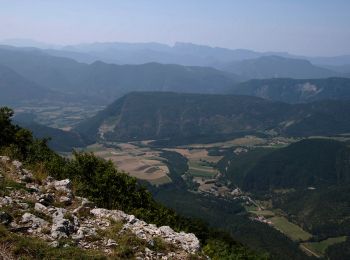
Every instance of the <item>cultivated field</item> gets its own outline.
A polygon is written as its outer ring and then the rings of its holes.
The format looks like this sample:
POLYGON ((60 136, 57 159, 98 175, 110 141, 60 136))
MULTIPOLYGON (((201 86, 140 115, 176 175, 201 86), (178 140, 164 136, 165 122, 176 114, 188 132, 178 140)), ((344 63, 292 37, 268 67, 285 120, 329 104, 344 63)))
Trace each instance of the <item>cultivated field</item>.
POLYGON ((72 103, 72 104, 61 103, 57 102, 56 104, 39 103, 31 104, 30 103, 23 105, 15 107, 16 114, 24 113, 29 114, 35 115, 35 121, 41 124, 65 130, 70 130, 74 126, 86 119, 94 115, 99 111, 103 109, 103 106, 89 105, 76 104, 72 103))
POLYGON ((312 236, 311 234, 305 231, 300 227, 290 222, 284 217, 278 216, 274 216, 276 217, 269 218, 275 228, 279 230, 295 241, 305 241, 311 238, 312 236))
POLYGON ((211 156, 208 154, 208 150, 200 148, 199 149, 191 148, 193 149, 182 148, 184 147, 180 148, 164 149, 164 150, 176 152, 182 155, 188 159, 188 164, 189 168, 188 173, 195 177, 201 177, 206 179, 210 179, 215 177, 218 173, 218 171, 217 170, 213 168, 212 164, 217 163, 221 158, 222 160, 222 156, 211 156))
POLYGON ((328 238, 328 239, 318 242, 313 242, 303 243, 302 246, 314 252, 318 255, 324 255, 327 248, 332 245, 335 244, 343 242, 346 240, 346 236, 342 236, 340 237, 328 238))
POLYGON ((110 160, 115 164, 117 168, 139 179, 145 180, 155 185, 159 185, 171 182, 169 175, 169 170, 165 163, 163 158, 159 157, 160 152, 152 150, 148 148, 141 148, 135 145, 127 143, 116 144, 118 145, 115 148, 107 147, 102 144, 95 144, 87 147, 86 151, 91 151, 96 155, 100 157, 105 159, 110 160))

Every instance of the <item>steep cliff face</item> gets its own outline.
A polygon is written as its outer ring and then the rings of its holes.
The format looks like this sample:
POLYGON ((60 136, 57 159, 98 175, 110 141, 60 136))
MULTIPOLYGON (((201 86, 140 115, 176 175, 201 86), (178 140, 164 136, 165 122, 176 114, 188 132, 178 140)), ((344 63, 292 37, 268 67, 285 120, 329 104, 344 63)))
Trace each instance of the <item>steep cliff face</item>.
MULTIPOLYGON (((168 226, 158 227, 138 219, 119 210, 109 210, 95 207, 93 203, 85 198, 75 196, 71 181, 67 179, 63 180, 56 180, 50 177, 40 179, 39 172, 32 172, 24 169, 19 161, 11 161, 7 156, 0 156, 0 232, 3 237, 0 241, 0 246, 4 248, 2 257, 15 258, 16 254, 15 250, 17 239, 23 241, 23 238, 29 238, 42 243, 51 254, 49 258, 55 256, 61 256, 65 250, 79 250, 83 253, 93 257, 102 256, 117 258, 163 259, 186 259, 190 257, 201 259, 206 257, 201 252, 199 240, 193 233, 176 232, 168 226)), ((31 249, 31 244, 27 241, 27 256, 31 257, 35 250, 31 249)), ((43 254, 44 258, 49 256, 43 254)), ((20 254, 16 256, 24 256, 20 254)))

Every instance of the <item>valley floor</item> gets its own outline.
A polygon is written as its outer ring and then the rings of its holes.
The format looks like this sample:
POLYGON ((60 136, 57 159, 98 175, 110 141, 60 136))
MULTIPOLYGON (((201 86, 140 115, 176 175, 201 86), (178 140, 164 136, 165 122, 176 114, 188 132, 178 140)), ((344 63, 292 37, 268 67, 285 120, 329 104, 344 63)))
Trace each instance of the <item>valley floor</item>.
POLYGON ((224 142, 204 144, 192 144, 179 146, 163 147, 165 146, 157 147, 152 145, 152 140, 124 143, 118 143, 106 142, 98 143, 88 146, 84 151, 89 151, 105 159, 112 160, 118 168, 137 178, 149 182, 152 186, 161 187, 165 184, 168 185, 174 184, 168 159, 162 154, 165 152, 176 153, 187 163, 187 169, 180 174, 181 178, 187 185, 187 189, 192 192, 206 196, 212 196, 234 201, 240 201, 250 216, 251 220, 266 224, 284 234, 290 239, 299 245, 300 249, 308 255, 319 257, 324 256, 327 247, 336 243, 345 241, 345 237, 329 238, 325 240, 317 242, 310 242, 312 235, 296 223, 289 221, 286 213, 279 209, 272 208, 268 201, 259 201, 254 199, 252 195, 242 192, 239 187, 233 184, 225 178, 222 170, 216 166, 228 151, 237 155, 244 154, 249 150, 257 148, 264 149, 275 149, 283 147, 298 140, 296 139, 279 137, 263 138, 252 136, 245 136, 224 142))

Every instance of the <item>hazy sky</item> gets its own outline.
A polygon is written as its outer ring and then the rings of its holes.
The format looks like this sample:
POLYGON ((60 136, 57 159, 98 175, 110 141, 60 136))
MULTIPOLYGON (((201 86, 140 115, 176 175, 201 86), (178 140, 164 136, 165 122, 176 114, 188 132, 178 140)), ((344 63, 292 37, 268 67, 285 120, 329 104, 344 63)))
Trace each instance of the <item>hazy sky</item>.
POLYGON ((244 48, 262 51, 287 51, 295 54, 316 55, 327 55, 350 54, 350 0, 0 0, 0 40, 11 38, 28 38, 50 43, 69 44, 84 42, 108 42, 112 41, 135 42, 159 42, 171 44, 177 41, 232 48, 244 48))

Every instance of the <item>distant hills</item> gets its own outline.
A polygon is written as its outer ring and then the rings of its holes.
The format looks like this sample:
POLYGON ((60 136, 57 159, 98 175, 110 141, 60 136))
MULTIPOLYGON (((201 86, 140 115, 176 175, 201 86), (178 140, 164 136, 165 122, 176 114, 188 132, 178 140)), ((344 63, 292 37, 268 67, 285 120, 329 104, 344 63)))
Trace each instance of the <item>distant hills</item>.
POLYGON ((37 100, 41 100, 41 101, 55 97, 57 99, 59 99, 61 95, 58 93, 41 87, 32 81, 28 80, 11 69, 7 67, 0 65, 0 93, 1 91, 0 100, 1 105, 13 105, 17 104, 21 102, 25 102, 37 100))
POLYGON ((179 64, 189 66, 213 66, 219 64, 251 58, 257 58, 264 54, 253 51, 242 49, 232 50, 224 48, 212 47, 202 45, 198 45, 190 43, 184 43, 178 42, 171 46, 165 44, 155 43, 132 43, 113 42, 109 43, 101 43, 81 44, 63 47, 63 50, 68 51, 80 52, 94 56, 105 62, 111 62, 121 64, 139 64, 151 62, 179 64))
POLYGON ((185 138, 190 142, 192 137, 223 136, 241 132, 254 131, 270 131, 284 135, 301 136, 337 134, 350 132, 350 101, 323 101, 306 104, 290 104, 265 100, 260 98, 245 96, 163 93, 149 92, 147 93, 131 93, 117 100, 95 116, 80 124, 76 130, 92 138, 103 138, 109 140, 127 141, 144 139, 168 139, 185 138))
POLYGON ((344 78, 311 79, 302 80, 286 78, 279 79, 274 79, 252 80, 240 83, 233 87, 234 88, 228 92, 234 94, 254 96, 276 101, 280 101, 290 103, 300 103, 328 99, 350 99, 350 79, 344 78))
POLYGON ((284 148, 276 149, 269 149, 273 151, 265 151, 253 150, 241 155, 237 155, 233 158, 225 158, 231 161, 226 170, 226 175, 233 183, 258 196, 271 199, 274 208, 279 208, 288 214, 288 218, 313 234, 315 242, 330 237, 336 237, 350 234, 349 208, 350 180, 350 164, 349 160, 350 150, 346 143, 328 139, 307 139, 292 144, 284 148))
POLYGON ((293 55, 286 52, 259 52, 246 49, 232 49, 200 45, 191 43, 177 42, 172 46, 158 43, 135 43, 113 42, 107 43, 92 43, 67 46, 62 48, 62 50, 69 51, 78 52, 94 56, 105 62, 113 62, 121 64, 137 64, 151 62, 168 63, 172 63, 184 65, 207 66, 220 66, 231 62, 252 59, 256 59, 261 57, 274 55, 282 57, 307 60, 316 65, 326 65, 337 66, 350 64, 350 55, 346 55, 330 57, 312 57, 293 55))
POLYGON ((49 138, 48 142, 48 146, 52 149, 59 152, 71 152, 74 148, 78 148, 83 147, 90 143, 90 140, 81 135, 74 131, 64 131, 60 129, 49 127, 35 122, 32 114, 26 114, 22 113, 15 116, 14 123, 22 127, 30 130, 36 138, 49 138))
MULTIPOLYGON (((227 49, 214 48, 185 44, 178 44, 172 47, 155 44, 96 44, 71 48, 65 48, 68 50, 43 50, 35 48, 20 48, 8 46, 0 46, 0 65, 17 74, 17 79, 12 75, 11 82, 12 90, 6 90, 4 95, 12 93, 23 93, 23 86, 27 88, 29 101, 32 95, 41 100, 52 95, 60 96, 60 100, 84 102, 96 102, 100 104, 106 104, 130 92, 137 91, 165 91, 189 93, 220 94, 229 93, 251 95, 288 102, 300 102, 311 101, 326 98, 342 98, 347 95, 346 85, 340 86, 341 81, 346 83, 346 80, 334 80, 316 81, 321 86, 327 86, 319 93, 313 93, 314 86, 308 86, 300 87, 297 83, 295 89, 287 80, 275 81, 250 81, 240 84, 244 80, 252 78, 273 78, 288 77, 304 79, 329 77, 339 75, 347 76, 347 66, 343 66, 335 72, 327 68, 318 67, 305 60, 295 59, 276 56, 260 56, 256 53, 244 50, 231 51, 227 49), (80 49, 99 51, 105 50, 109 46, 108 50, 129 51, 139 50, 141 47, 161 50, 176 49, 182 53, 195 53, 204 57, 206 52, 228 60, 251 57, 251 59, 232 62, 227 65, 217 65, 222 69, 230 70, 229 72, 209 67, 187 66, 172 64, 148 63, 136 65, 117 65, 94 60, 97 56, 80 52, 80 49), (75 61, 77 60, 94 61, 92 64, 75 61), (41 89, 40 93, 35 94, 35 90, 41 89), (57 57, 58 54, 66 57, 57 57)), ((6 98, 7 101, 14 99, 18 101, 27 101, 24 95, 24 100, 20 96, 13 98, 6 98)))
POLYGON ((215 93, 222 92, 237 82, 238 77, 232 74, 205 67, 186 67, 178 65, 166 65, 155 63, 151 63, 139 65, 122 65, 108 64, 101 62, 95 62, 91 65, 77 62, 75 60, 48 55, 44 52, 37 49, 25 48, 2 47, 0 50, 0 64, 11 69, 24 78, 44 88, 56 91, 70 95, 78 95, 83 99, 87 97, 103 103, 109 102, 131 91, 168 91, 183 92, 206 93, 215 93))
POLYGON ((306 79, 313 78, 326 78, 336 76, 339 74, 328 69, 319 67, 312 64, 309 61, 301 59, 289 58, 277 56, 264 56, 254 59, 249 59, 229 64, 222 69, 236 74, 248 79, 284 78, 306 79))
POLYGON ((323 139, 308 139, 292 144, 285 148, 273 152, 260 159, 250 171, 246 175, 242 187, 248 190, 255 190, 253 189, 268 191, 276 189, 300 189, 298 188, 307 189, 308 187, 321 188, 324 186, 336 185, 350 183, 350 162, 346 159, 350 154, 350 149, 343 143, 331 140, 323 139))
POLYGON ((350 55, 344 55, 329 57, 310 57, 290 54, 286 52, 261 52, 244 49, 232 49, 195 44, 191 43, 177 42, 173 45, 168 45, 154 42, 144 43, 108 42, 103 42, 89 43, 66 46, 61 46, 42 43, 26 39, 10 39, 2 42, 2 44, 20 47, 32 47, 41 48, 45 53, 60 57, 71 58, 81 62, 91 63, 98 61, 123 65, 124 64, 141 64, 153 62, 168 64, 175 64, 189 66, 199 66, 220 68, 224 68, 233 63, 246 60, 257 59, 262 57, 275 56, 291 59, 298 59, 308 61, 317 66, 321 67, 350 65, 350 55))

